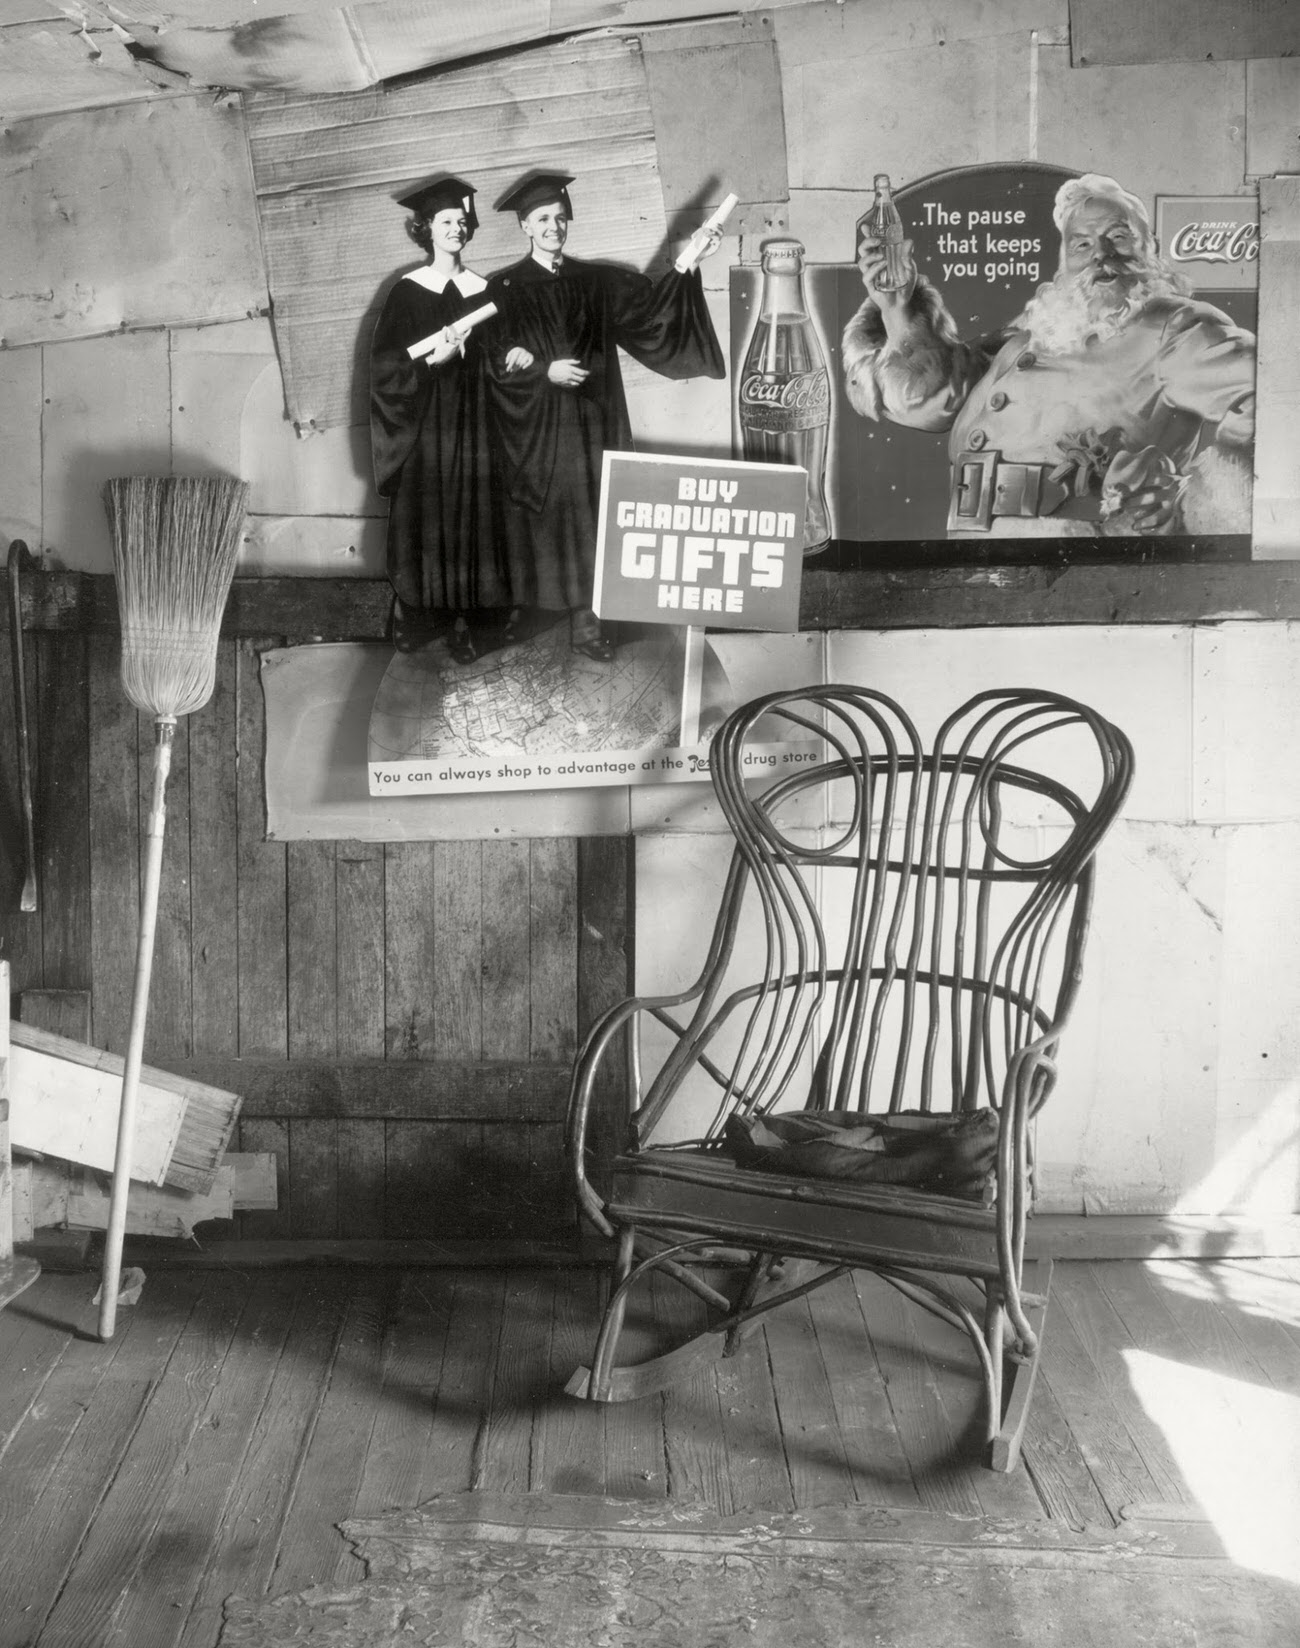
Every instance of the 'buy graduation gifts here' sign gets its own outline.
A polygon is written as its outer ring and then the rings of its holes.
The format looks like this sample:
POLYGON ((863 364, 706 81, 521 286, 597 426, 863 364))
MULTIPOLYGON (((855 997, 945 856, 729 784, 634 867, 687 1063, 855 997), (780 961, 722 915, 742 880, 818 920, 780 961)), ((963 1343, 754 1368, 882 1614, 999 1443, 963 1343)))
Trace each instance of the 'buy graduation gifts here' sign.
POLYGON ((782 632, 797 631, 807 479, 802 468, 762 463, 608 452, 604 453, 593 609, 604 620, 782 632))

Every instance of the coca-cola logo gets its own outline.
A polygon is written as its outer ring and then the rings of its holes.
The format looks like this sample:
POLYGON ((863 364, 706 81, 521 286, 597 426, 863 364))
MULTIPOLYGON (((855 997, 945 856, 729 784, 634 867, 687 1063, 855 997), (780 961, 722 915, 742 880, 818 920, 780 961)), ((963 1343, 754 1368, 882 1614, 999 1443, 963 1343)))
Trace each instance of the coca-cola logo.
POLYGON ((1217 263, 1249 262, 1259 258, 1259 226, 1253 222, 1206 222, 1192 221, 1176 231, 1171 240, 1169 254, 1171 260, 1181 262, 1199 261, 1217 263))
POLYGON ((801 413, 829 411, 829 382, 825 369, 819 369, 806 373, 783 378, 752 374, 743 380, 740 389, 740 402, 742 406, 765 407, 801 413))

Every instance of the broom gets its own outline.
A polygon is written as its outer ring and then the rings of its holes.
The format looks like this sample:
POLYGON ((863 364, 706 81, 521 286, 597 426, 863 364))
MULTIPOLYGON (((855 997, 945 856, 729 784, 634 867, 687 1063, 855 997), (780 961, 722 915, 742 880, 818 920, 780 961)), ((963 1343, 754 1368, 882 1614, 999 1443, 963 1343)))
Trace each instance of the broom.
POLYGON ((213 693, 220 621, 235 569, 247 494, 246 482, 224 476, 205 478, 128 477, 108 481, 103 489, 112 537, 122 641, 121 678, 126 695, 137 709, 153 717, 155 726, 152 795, 148 819, 128 1048, 125 1056, 99 1309, 99 1338, 107 1342, 114 1334, 160 882, 165 821, 165 792, 177 719, 202 707, 213 693))

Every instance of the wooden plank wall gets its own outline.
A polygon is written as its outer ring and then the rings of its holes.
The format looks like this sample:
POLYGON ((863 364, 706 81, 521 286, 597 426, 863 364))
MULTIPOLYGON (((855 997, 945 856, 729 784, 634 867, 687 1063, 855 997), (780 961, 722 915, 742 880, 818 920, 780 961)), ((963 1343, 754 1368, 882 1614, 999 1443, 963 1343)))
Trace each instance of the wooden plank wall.
MULTIPOLYGON (((562 1170, 561 1130, 568 1071, 580 1029, 628 985, 629 842, 625 840, 480 840, 444 843, 266 842, 262 769, 264 718, 257 654, 287 637, 244 634, 221 639, 216 690, 209 705, 177 727, 145 1057, 149 1063, 197 1075, 244 1094, 237 1148, 277 1155, 280 1209, 241 1217, 242 1235, 275 1238, 553 1236, 573 1226, 562 1170)), ((40 879, 38 914, 18 912, 22 866, 10 635, 0 645, 0 955, 12 962, 12 989, 89 989, 94 1043, 121 1052, 128 1036, 140 874, 140 827, 151 777, 152 723, 132 710, 118 683, 118 637, 106 628, 52 628, 25 635, 40 879)))

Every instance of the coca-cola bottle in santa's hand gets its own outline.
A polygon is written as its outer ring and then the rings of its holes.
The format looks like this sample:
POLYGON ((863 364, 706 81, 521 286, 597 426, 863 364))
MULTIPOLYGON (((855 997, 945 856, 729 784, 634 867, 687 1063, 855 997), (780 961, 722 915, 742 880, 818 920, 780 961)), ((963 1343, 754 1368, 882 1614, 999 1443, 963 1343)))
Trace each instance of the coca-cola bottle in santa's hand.
POLYGON ((832 534, 825 492, 825 470, 830 418, 830 386, 823 347, 805 301, 803 282, 803 244, 794 240, 768 241, 762 252, 763 284, 758 317, 740 372, 737 395, 743 454, 746 460, 802 466, 808 474, 803 554, 811 555, 826 547, 832 534))
POLYGON ((901 216, 893 200, 889 175, 881 173, 874 176, 874 202, 860 225, 860 231, 881 243, 885 259, 884 279, 877 279, 876 288, 881 291, 900 291, 906 289, 912 279, 911 242, 906 239, 901 216))

